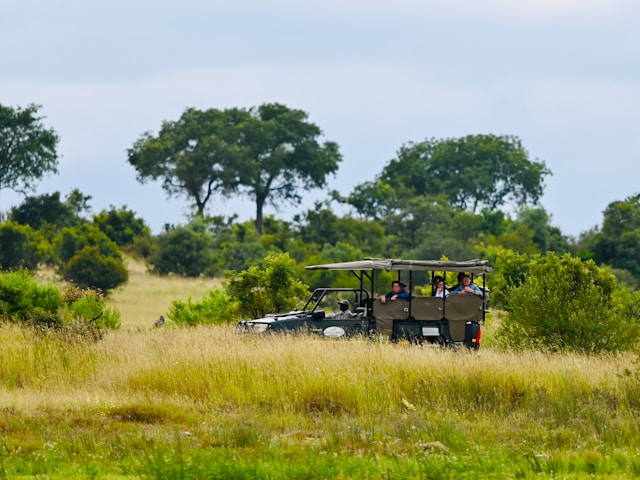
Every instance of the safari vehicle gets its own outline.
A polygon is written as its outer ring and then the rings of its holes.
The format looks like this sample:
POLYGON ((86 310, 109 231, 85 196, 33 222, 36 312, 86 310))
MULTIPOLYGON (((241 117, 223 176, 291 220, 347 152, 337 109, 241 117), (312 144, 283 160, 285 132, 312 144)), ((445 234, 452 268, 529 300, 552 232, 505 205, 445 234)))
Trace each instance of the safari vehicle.
POLYGON ((492 269, 485 260, 474 260, 459 262, 449 261, 387 259, 372 258, 358 261, 307 266, 307 270, 349 271, 359 280, 359 288, 319 288, 314 290, 302 309, 284 313, 272 314, 260 319, 239 321, 236 328, 240 333, 260 333, 286 331, 307 332, 332 337, 360 335, 384 338, 392 341, 431 345, 454 346, 462 345, 476 349, 480 347, 481 325, 485 321, 488 289, 484 289, 484 295, 451 295, 444 299, 431 295, 413 295, 414 276, 431 278, 431 283, 439 275, 446 279, 446 272, 462 272, 484 278, 492 269), (381 271, 398 272, 398 280, 407 283, 411 295, 409 300, 400 299, 382 303, 379 297, 374 297, 376 276, 381 271), (351 319, 332 318, 326 311, 334 311, 339 299, 347 299, 355 308, 351 319))

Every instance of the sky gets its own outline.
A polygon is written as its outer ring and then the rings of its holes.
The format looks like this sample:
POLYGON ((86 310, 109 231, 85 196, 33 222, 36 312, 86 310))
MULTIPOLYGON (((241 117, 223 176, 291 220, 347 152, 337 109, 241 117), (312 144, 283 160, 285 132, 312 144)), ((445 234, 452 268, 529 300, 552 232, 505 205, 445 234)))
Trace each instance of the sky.
MULTIPOLYGON (((343 158, 336 176, 328 176, 328 187, 348 195, 355 185, 375 178, 405 143, 478 134, 513 135, 522 140, 531 160, 543 161, 553 174, 547 178, 541 204, 564 234, 574 236, 600 225, 607 204, 640 193, 640 30, 640 2, 632 0, 136 0, 0 0, 0 104, 13 107, 39 104, 44 125, 60 134, 58 175, 47 176, 38 184, 37 195, 59 191, 63 198, 74 188, 91 197, 92 214, 112 207, 132 209, 158 234, 165 224, 185 224, 190 210, 186 198, 168 198, 158 182, 138 183, 135 170, 127 161, 127 150, 145 132, 157 133, 165 120, 176 121, 187 108, 248 108, 275 101, 308 113, 308 119, 320 127, 323 141, 337 141, 343 158)), ((240 221, 256 218, 253 202, 236 197, 217 201, 206 213, 226 216, 237 214, 240 221)), ((313 201, 327 199, 326 189, 305 193, 302 205, 267 206, 263 213, 287 220, 313 207, 313 201)), ((22 203, 22 197, 5 188, 0 191, 0 212, 22 203)))

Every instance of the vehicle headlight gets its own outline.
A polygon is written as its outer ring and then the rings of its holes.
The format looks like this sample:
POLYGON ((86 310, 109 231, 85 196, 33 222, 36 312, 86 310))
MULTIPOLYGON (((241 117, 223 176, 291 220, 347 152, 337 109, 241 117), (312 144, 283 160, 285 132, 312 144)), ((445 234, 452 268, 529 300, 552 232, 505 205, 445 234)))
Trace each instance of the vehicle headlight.
POLYGON ((249 323, 245 326, 249 328, 249 332, 257 334, 262 333, 266 331, 269 327, 269 323, 249 323))

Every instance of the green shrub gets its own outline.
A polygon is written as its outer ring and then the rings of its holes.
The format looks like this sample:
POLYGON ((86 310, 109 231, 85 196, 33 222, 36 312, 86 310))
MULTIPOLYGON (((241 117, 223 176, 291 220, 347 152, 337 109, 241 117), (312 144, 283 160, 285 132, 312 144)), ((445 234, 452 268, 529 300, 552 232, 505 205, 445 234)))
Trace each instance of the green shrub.
POLYGON ((67 263, 61 266, 60 271, 63 278, 68 281, 72 281, 79 286, 83 288, 92 288, 100 290, 106 294, 111 290, 127 282, 128 278, 128 272, 123 262, 122 258, 116 258, 103 255, 97 246, 85 246, 82 250, 78 251, 67 263))
POLYGON ((240 315, 244 317, 257 318, 263 317, 268 313, 272 313, 288 311, 294 308, 305 300, 309 293, 308 287, 295 277, 295 262, 287 253, 269 255, 264 262, 264 267, 254 266, 239 273, 235 272, 229 272, 232 277, 227 288, 227 293, 237 300, 240 315))
POLYGON ((82 224, 81 226, 64 228, 54 237, 53 244, 57 262, 60 265, 64 265, 72 259, 76 254, 87 246, 96 247, 101 255, 118 259, 122 257, 122 253, 117 244, 112 241, 97 226, 90 224, 82 224))
POLYGON ((173 301, 168 313, 168 317, 178 324, 192 326, 207 324, 219 324, 230 323, 238 319, 237 312, 237 306, 227 294, 224 290, 214 289, 200 302, 192 302, 191 297, 185 302, 177 300, 173 301))
MULTIPOLYGON (((116 310, 106 306, 105 299, 99 291, 88 289, 84 289, 72 284, 67 285, 61 290, 54 286, 48 285, 40 285, 28 271, 0 272, 0 317, 6 321, 28 325, 43 326, 61 330, 71 325, 83 325, 99 331, 105 329, 116 329, 120 327, 120 313, 116 310)), ((96 336, 95 331, 92 336, 96 336)))
POLYGON ((60 291, 51 286, 40 286, 27 270, 14 272, 0 272, 0 314, 9 321, 44 323, 49 324, 56 319, 61 300, 60 291))
POLYGON ((90 324, 98 328, 111 329, 118 329, 121 325, 121 320, 119 311, 111 307, 106 306, 105 300, 100 291, 89 289, 82 289, 75 285, 71 284, 64 289, 62 296, 64 317, 68 322, 79 321, 90 324))
POLYGON ((494 272, 490 277, 492 305, 496 307, 501 307, 508 310, 510 298, 508 294, 509 290, 522 285, 525 281, 529 272, 531 259, 537 257, 519 253, 509 249, 502 248, 498 248, 495 257, 494 268, 494 272))
POLYGON ((624 298, 615 296, 616 281, 615 276, 607 270, 600 268, 591 260, 584 262, 567 254, 560 257, 551 252, 530 262, 528 272, 523 282, 507 288, 508 312, 498 331, 498 336, 507 346, 519 348, 541 348, 554 350, 566 350, 593 354, 605 351, 614 352, 631 348, 637 337, 637 322, 627 313, 636 309, 627 308, 628 303, 624 298))
POLYGON ((46 241, 37 232, 27 225, 21 225, 15 222, 8 221, 0 225, 0 268, 4 270, 13 270, 26 269, 33 270, 37 269, 39 263, 45 259, 46 247, 46 241))
POLYGON ((152 266, 152 272, 157 274, 164 275, 172 273, 187 277, 197 277, 205 273, 212 263, 213 255, 212 236, 204 230, 204 226, 195 221, 188 225, 177 227, 157 236, 157 247, 150 255, 149 262, 152 266))
POLYGON ((135 216, 135 212, 124 206, 117 210, 112 204, 109 210, 104 210, 97 214, 93 215, 93 223, 114 242, 121 247, 132 245, 135 239, 141 237, 150 237, 150 228, 144 224, 144 220, 135 216))

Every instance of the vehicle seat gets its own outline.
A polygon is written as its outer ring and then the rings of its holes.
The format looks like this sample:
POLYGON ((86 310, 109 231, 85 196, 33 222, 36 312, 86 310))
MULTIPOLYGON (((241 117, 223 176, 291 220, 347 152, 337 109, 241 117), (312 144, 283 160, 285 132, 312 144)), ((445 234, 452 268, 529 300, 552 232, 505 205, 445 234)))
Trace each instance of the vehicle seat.
POLYGON ((414 319, 419 320, 441 320, 444 316, 444 306, 443 299, 438 297, 418 296, 412 300, 411 309, 411 313, 414 319))
POLYGON ((400 299, 383 303, 379 299, 375 299, 373 303, 373 315, 376 320, 376 332, 380 335, 391 336, 393 324, 393 320, 403 320, 408 319, 409 313, 409 304, 407 300, 400 299))

